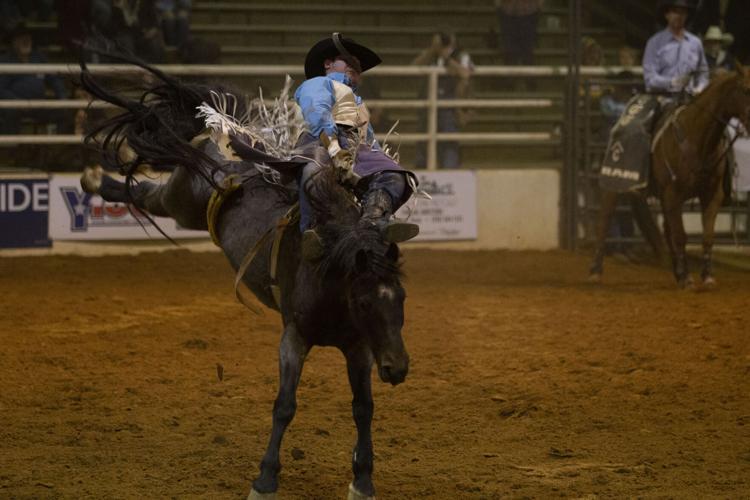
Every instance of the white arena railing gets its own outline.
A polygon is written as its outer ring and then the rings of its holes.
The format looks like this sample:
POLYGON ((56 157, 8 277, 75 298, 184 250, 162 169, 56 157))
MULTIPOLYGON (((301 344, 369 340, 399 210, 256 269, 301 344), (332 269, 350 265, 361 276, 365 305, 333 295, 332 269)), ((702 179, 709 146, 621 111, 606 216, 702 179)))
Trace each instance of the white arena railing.
MULTIPOLYGON (((424 100, 406 99, 401 100, 371 99, 366 102, 372 108, 427 109, 427 128, 426 133, 398 134, 398 140, 404 143, 427 142, 427 169, 432 170, 437 169, 437 142, 441 140, 452 140, 474 144, 501 143, 505 141, 539 143, 549 142, 556 139, 551 132, 460 132, 450 133, 438 132, 437 115, 438 108, 551 108, 559 104, 553 99, 460 99, 438 100, 438 77, 447 73, 444 68, 425 66, 387 66, 375 68, 368 74, 385 77, 394 76, 422 76, 428 79, 428 96, 424 100)), ((185 76, 230 76, 259 77, 292 75, 301 77, 303 69, 299 66, 243 65, 158 65, 157 68, 170 75, 185 76)), ((473 70, 472 77, 555 77, 564 78, 567 74, 566 66, 480 66, 473 70)), ((0 109, 81 109, 90 105, 94 107, 109 107, 108 103, 82 100, 0 100, 0 109)), ((79 66, 74 64, 0 64, 0 74, 56 74, 74 77, 80 72, 79 66)), ((0 135, 0 148, 24 144, 55 145, 81 143, 83 136, 75 135, 0 135)), ((130 65, 91 64, 87 67, 93 74, 121 75, 142 73, 143 69, 130 65)), ((580 74, 584 77, 598 77, 617 74, 625 69, 639 75, 642 68, 610 67, 582 67, 580 74)))

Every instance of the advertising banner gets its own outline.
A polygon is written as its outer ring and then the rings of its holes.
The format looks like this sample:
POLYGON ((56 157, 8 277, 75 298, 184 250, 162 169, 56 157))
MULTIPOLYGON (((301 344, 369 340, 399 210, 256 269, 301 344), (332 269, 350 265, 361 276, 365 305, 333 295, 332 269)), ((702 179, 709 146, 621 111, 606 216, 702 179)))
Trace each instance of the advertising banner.
POLYGON ((0 248, 50 247, 52 243, 48 237, 49 198, 49 183, 46 175, 42 177, 16 176, 0 177, 0 248))
POLYGON ((420 226, 420 235, 412 241, 431 241, 472 240, 477 238, 477 223, 476 174, 472 171, 457 171, 418 171, 419 188, 432 196, 431 200, 414 197, 397 212, 397 216, 408 220, 420 226))
MULTIPOLYGON (((76 174, 55 174, 50 178, 49 193, 50 216, 49 221, 49 236, 54 240, 121 240, 160 239, 164 238, 154 226, 133 207, 125 204, 106 202, 99 196, 85 193, 80 186, 80 176, 76 174)), ((174 220, 168 218, 154 217, 156 223, 170 238, 209 238, 208 232, 189 230, 179 227, 174 220)))

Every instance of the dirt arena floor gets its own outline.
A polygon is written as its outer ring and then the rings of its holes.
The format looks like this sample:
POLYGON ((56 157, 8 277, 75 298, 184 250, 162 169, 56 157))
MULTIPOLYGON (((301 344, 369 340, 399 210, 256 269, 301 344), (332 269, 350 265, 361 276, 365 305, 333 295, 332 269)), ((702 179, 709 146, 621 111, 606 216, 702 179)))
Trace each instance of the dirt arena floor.
MULTIPOLYGON (((404 335, 413 364, 406 384, 393 388, 376 381, 374 433, 378 498, 750 498, 750 273, 718 266, 719 289, 706 293, 677 291, 667 270, 607 261, 606 285, 598 287, 583 283, 588 257, 561 252, 441 252, 414 250, 405 253, 407 308, 404 335)), ((234 300, 229 268, 221 254, 177 251, 139 256, 0 258, 0 498, 217 498, 245 498, 268 439, 277 381, 276 349, 281 324, 275 312, 255 317, 234 300), (217 363, 224 368, 223 382, 217 377, 217 363)), ((280 499, 345 499, 350 476, 350 454, 355 435, 343 359, 334 349, 312 351, 299 389, 299 411, 284 440, 280 499)))

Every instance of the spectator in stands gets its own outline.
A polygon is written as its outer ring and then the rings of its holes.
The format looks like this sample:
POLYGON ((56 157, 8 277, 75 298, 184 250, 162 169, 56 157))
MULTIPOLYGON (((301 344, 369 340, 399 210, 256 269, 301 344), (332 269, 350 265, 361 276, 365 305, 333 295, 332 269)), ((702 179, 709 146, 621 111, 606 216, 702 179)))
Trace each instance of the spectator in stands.
MULTIPOLYGON (((639 86, 633 83, 636 77, 635 73, 629 69, 623 69, 622 71, 607 79, 612 83, 605 87, 599 101, 601 112, 606 121, 605 128, 607 135, 622 114, 626 107, 627 102, 637 93, 641 92, 639 86)), ((637 65, 637 53, 635 49, 627 45, 621 47, 618 51, 618 65, 624 68, 631 68, 637 65)))
POLYGON ((191 0, 156 0, 155 5, 160 18, 165 41, 167 45, 180 47, 188 40, 189 34, 189 23, 191 4, 191 0))
POLYGON ((496 9, 504 54, 504 61, 506 65, 534 65, 534 50, 537 40, 537 27, 539 18, 543 5, 543 0, 495 0, 496 9))
MULTIPOLYGON (((581 40, 581 66, 598 67, 604 66, 604 53, 600 44, 593 38, 585 35, 581 40)), ((589 97, 597 104, 602 95, 603 89, 602 85, 597 83, 589 84, 589 97)))
POLYGON ((118 47, 126 50, 151 63, 163 63, 165 59, 164 41, 158 18, 155 0, 112 0, 112 10, 108 25, 104 33, 116 43, 118 47))
POLYGON ((734 37, 729 33, 722 33, 720 26, 710 26, 703 37, 705 52, 707 63, 712 75, 724 71, 731 71, 735 69, 734 59, 730 57, 725 48, 733 43, 734 37))
POLYGON ((708 68, 701 39, 687 31, 686 26, 689 16, 695 9, 693 3, 686 0, 661 0, 658 7, 658 17, 666 22, 666 28, 652 36, 648 41, 643 59, 644 80, 647 91, 677 93, 685 90, 693 94, 701 91, 708 84, 708 68))
MULTIPOLYGON (((6 74, 0 76, 0 99, 13 99, 17 100, 36 99, 46 99, 48 86, 54 94, 55 98, 62 99, 67 98, 67 90, 61 78, 55 75, 31 74, 22 74, 14 75, 6 74)), ((45 55, 33 48, 33 41, 31 33, 23 23, 16 26, 11 32, 8 38, 11 51, 0 58, 0 63, 18 64, 37 63, 43 63, 47 62, 45 55)), ((47 111, 43 113, 33 110, 2 110, 0 117, 0 131, 5 134, 11 134, 18 133, 20 129, 20 120, 25 117, 39 119, 44 116, 51 117, 54 125, 60 127, 59 113, 47 111)))
MULTIPOLYGON (((446 99, 465 98, 468 94, 470 79, 474 66, 469 55, 458 48, 455 35, 451 33, 442 31, 434 34, 429 47, 421 52, 413 61, 413 65, 425 65, 442 67, 446 69, 447 75, 438 77, 438 99, 446 99)), ((438 108, 438 132, 458 132, 463 125, 468 121, 468 116, 465 111, 457 108, 438 108)), ((453 141, 441 141, 438 145, 438 163, 440 168, 459 168, 461 163, 459 142, 453 141)), ((417 145, 417 153, 415 163, 416 168, 424 168, 426 164, 426 144, 422 143, 417 145)), ((426 113, 422 112, 420 118, 420 130, 426 130, 426 113)))

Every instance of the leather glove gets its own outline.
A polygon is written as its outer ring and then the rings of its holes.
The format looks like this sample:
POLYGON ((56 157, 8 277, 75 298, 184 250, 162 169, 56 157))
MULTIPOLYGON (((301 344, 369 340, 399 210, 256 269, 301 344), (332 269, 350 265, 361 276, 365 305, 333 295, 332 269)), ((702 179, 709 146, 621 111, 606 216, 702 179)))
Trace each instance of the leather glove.
POLYGON ((353 171, 354 158, 352 152, 346 149, 341 148, 336 138, 330 138, 323 133, 320 137, 321 142, 327 149, 330 156, 338 179, 343 184, 354 187, 358 182, 362 178, 353 171))
POLYGON ((691 77, 690 73, 685 75, 677 76, 671 80, 670 85, 672 91, 681 91, 689 84, 691 77))
POLYGON ((349 150, 341 149, 332 159, 333 164, 339 181, 343 184, 349 185, 353 187, 357 185, 361 177, 353 171, 353 167, 354 159, 352 154, 349 150))

